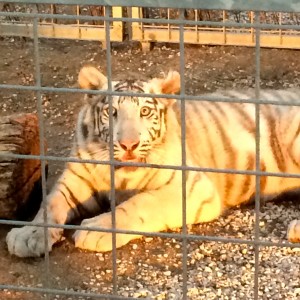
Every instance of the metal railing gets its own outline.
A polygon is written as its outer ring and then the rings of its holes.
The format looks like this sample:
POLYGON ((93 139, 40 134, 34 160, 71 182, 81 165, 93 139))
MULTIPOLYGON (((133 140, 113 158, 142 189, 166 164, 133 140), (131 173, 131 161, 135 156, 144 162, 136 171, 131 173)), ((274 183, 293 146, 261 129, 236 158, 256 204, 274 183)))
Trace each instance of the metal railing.
MULTIPOLYGON (((192 21, 185 25, 185 43, 195 44, 210 45, 255 46, 255 31, 252 26, 255 20, 253 11, 238 11, 186 9, 184 12, 185 19, 192 21), (247 24, 247 27, 243 26, 235 27, 240 24, 247 24)), ((132 10, 132 16, 137 19, 142 18, 151 19, 151 22, 132 22, 132 39, 141 42, 144 49, 150 49, 150 42, 158 42, 179 43, 179 30, 178 25, 170 23, 170 21, 178 19, 179 9, 164 9, 144 8, 134 7, 132 10), (166 24, 156 23, 154 19, 164 19, 169 21, 166 24)), ((299 28, 295 29, 283 29, 276 27, 279 25, 299 25, 300 14, 295 13, 267 12, 260 12, 261 23, 269 25, 276 25, 272 28, 266 29, 262 27, 260 37, 260 43, 261 47, 300 49, 300 35, 299 28)))
MULTIPOLYGON (((2 11, 0 22, 0 36, 6 36, 33 37, 33 27, 30 21, 31 17, 27 18, 28 14, 36 11, 38 18, 38 29, 40 38, 93 40, 104 42, 105 38, 104 21, 105 6, 98 6, 92 1, 93 5, 65 5, 60 2, 56 4, 37 4, 3 3, 0 7, 2 11)), ((185 35, 185 43, 209 45, 255 46, 254 11, 230 10, 184 9, 184 19, 188 22, 184 23, 185 35)), ((111 41, 122 42, 128 31, 130 35, 130 40, 140 41, 144 50, 150 50, 150 43, 157 42, 179 43, 179 27, 178 23, 179 9, 170 8, 138 7, 127 7, 113 6, 111 15, 114 19, 111 24, 111 41), (125 12, 132 18, 123 18, 125 12), (125 24, 123 20, 129 20, 125 24)), ((260 13, 261 23, 266 25, 261 27, 261 34, 260 39, 261 47, 300 49, 300 37, 298 25, 300 20, 300 14, 295 12, 264 12, 260 13)))
MULTIPOLYGON (((13 36, 34 38, 34 30, 31 17, 27 18, 28 14, 30 17, 34 12, 40 16, 36 19, 38 23, 37 28, 40 38, 70 39, 89 40, 93 40, 103 42, 105 41, 105 33, 104 22, 105 6, 75 5, 70 6, 54 4, 40 4, 22 5, 18 4, 4 3, 2 6, 2 19, 0 16, 0 36, 13 36)), ((111 21, 110 30, 111 41, 123 41, 123 21, 111 21)), ((110 18, 122 18, 123 14, 121 7, 112 7, 110 18)))
MULTIPOLYGON (((44 126, 42 110, 42 92, 67 93, 78 93, 105 94, 109 97, 116 95, 141 96, 130 92, 117 93, 112 90, 111 81, 111 49, 110 43, 114 34, 111 30, 111 24, 120 24, 124 21, 133 23, 132 27, 137 26, 139 31, 142 36, 141 41, 158 40, 150 38, 149 33, 145 32, 146 24, 141 28, 141 22, 148 23, 154 22, 163 24, 160 29, 167 30, 167 35, 172 36, 170 23, 176 28, 176 40, 179 44, 180 56, 181 90, 180 95, 172 96, 160 95, 166 98, 173 98, 181 100, 182 148, 182 166, 171 166, 149 165, 149 167, 182 170, 182 181, 185 182, 185 170, 252 175, 256 175, 255 218, 255 236, 253 240, 212 236, 188 234, 185 216, 186 207, 185 198, 185 186, 182 187, 183 205, 182 210, 183 228, 181 233, 145 233, 137 231, 125 231, 114 229, 106 230, 115 233, 123 233, 128 234, 133 233, 156 237, 179 239, 182 243, 182 299, 188 299, 187 293, 188 289, 187 282, 188 273, 187 266, 187 242, 191 240, 199 241, 213 241, 221 243, 232 243, 250 245, 254 247, 255 270, 254 279, 254 300, 259 299, 259 284, 260 248, 266 246, 291 247, 300 246, 287 243, 275 243, 261 240, 259 234, 259 226, 260 176, 283 176, 300 178, 299 174, 268 173, 260 171, 259 159, 260 155, 259 130, 259 104, 272 102, 259 101, 260 97, 260 49, 262 45, 261 28, 281 28, 298 29, 297 25, 281 25, 271 24, 267 26, 259 23, 260 13, 256 12, 255 22, 250 24, 239 23, 238 27, 244 30, 244 28, 251 31, 251 45, 255 45, 256 62, 255 82, 256 99, 244 99, 245 102, 254 103, 256 108, 256 171, 243 171, 227 169, 195 168, 186 165, 185 148, 185 98, 196 101, 220 101, 220 98, 186 95, 184 75, 185 61, 185 52, 184 45, 188 36, 186 26, 219 25, 222 29, 222 38, 228 39, 227 32, 224 33, 224 21, 216 22, 195 20, 191 21, 185 18, 185 9, 179 6, 189 6, 191 2, 162 1, 163 5, 172 8, 180 7, 178 16, 175 20, 167 19, 136 19, 141 17, 141 8, 133 8, 133 15, 127 18, 111 13, 115 10, 104 1, 75 1, 62 0, 52 2, 52 5, 57 4, 81 5, 83 2, 87 5, 105 5, 104 16, 83 16, 78 14, 65 16, 66 15, 55 14, 51 11, 46 14, 35 11, 29 12, 1 12, 0 16, 9 17, 27 18, 31 20, 27 34, 34 39, 35 73, 36 84, 31 86, 0 84, 0 90, 30 90, 36 92, 37 98, 37 109, 39 114, 40 136, 40 141, 44 140, 44 126), (43 25, 40 21, 41 18, 49 18, 53 20, 70 20, 76 24, 72 26, 78 30, 74 37, 85 39, 84 34, 78 34, 84 25, 80 25, 83 20, 104 22, 102 29, 102 39, 106 44, 106 53, 108 85, 108 91, 96 91, 49 87, 41 85, 39 38, 44 37, 43 25)), ((117 268, 117 255, 115 241, 112 253, 112 290, 110 294, 104 293, 85 293, 72 290, 53 289, 50 282, 46 281, 43 287, 33 287, 0 283, 0 290, 31 292, 44 295, 50 299, 50 295, 64 295, 70 297, 89 297, 93 299, 136 299, 118 295, 117 268)), ((114 166, 129 164, 112 161, 99 161, 89 160, 85 161, 68 157, 52 156, 46 155, 43 142, 41 142, 40 150, 41 156, 12 155, 1 154, 0 157, 16 157, 20 159, 40 159, 44 167, 46 161, 61 161, 65 162, 72 161, 111 165, 111 177, 114 178, 114 166)), ((203 9, 258 9, 261 1, 254 1, 253 6, 248 3, 241 5, 239 1, 233 1, 232 6, 227 7, 226 1, 220 1, 216 7, 211 3, 216 1, 203 1, 203 9)), ((131 1, 109 1, 109 4, 120 6, 134 6, 138 4, 145 7, 151 6, 151 1, 131 1)), ((99 230, 99 228, 94 228, 71 225, 48 225, 45 220, 45 224, 35 224, 36 226, 75 229, 99 230)), ((279 9, 288 11, 287 4, 278 4, 276 0, 273 7, 267 7, 265 1, 263 9, 270 10, 279 9)), ((45 268, 42 272, 48 274, 44 277, 48 278, 51 272, 49 268, 50 260, 49 253, 45 254, 45 268)), ((0 224, 13 225, 28 225, 28 222, 0 220, 0 224)), ((42 174, 44 200, 46 195, 46 181, 45 170, 42 174)), ((114 187, 112 183, 112 211, 115 215, 114 187)), ((241 102, 243 99, 227 99, 228 102, 241 102)), ((26 1, 19 0, 10 2, 26 4, 26 1)), ((128 165, 145 166, 145 164, 135 164, 131 163, 128 165)), ((53 22, 49 26, 53 28, 58 24, 53 22)), ((197 39, 202 40, 198 31, 197 39)), ((201 5, 193 2, 196 8, 201 5)), ((286 102, 282 105, 296 104, 286 102)), ((145 96, 160 97, 151 94, 145 96)), ((33 0, 29 3, 40 3, 33 0)), ((115 227, 115 220, 113 219, 113 227, 115 227)), ((60 38, 67 38, 61 34, 60 38)))

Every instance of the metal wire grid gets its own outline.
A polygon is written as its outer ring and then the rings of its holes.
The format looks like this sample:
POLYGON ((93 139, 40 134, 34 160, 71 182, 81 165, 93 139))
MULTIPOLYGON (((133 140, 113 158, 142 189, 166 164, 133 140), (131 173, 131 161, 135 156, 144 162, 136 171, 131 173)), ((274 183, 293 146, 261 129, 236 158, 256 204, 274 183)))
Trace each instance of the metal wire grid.
MULTIPOLYGON (((182 240, 182 246, 183 299, 187 299, 187 241, 191 240, 204 241, 214 241, 224 243, 233 243, 251 245, 255 248, 254 300, 258 299, 259 283, 259 247, 264 246, 291 247, 299 247, 299 244, 281 243, 276 243, 260 240, 259 234, 260 176, 296 177, 300 179, 300 174, 292 174, 268 172, 261 172, 259 163, 260 153, 259 135, 260 129, 259 112, 260 104, 269 104, 296 105, 300 107, 300 103, 282 103, 260 100, 260 30, 262 26, 259 22, 259 13, 256 13, 256 23, 250 26, 256 29, 255 33, 256 41, 255 52, 256 56, 255 91, 255 99, 245 100, 244 102, 255 104, 256 128, 256 170, 252 171, 225 169, 197 168, 186 165, 185 142, 186 129, 185 124, 185 99, 198 100, 204 100, 202 96, 187 96, 185 92, 185 85, 184 76, 181 76, 181 90, 180 95, 175 96, 146 94, 146 96, 154 97, 175 98, 181 100, 182 148, 182 166, 175 166, 119 162, 113 160, 112 138, 110 148, 110 161, 80 160, 75 158, 51 156, 46 156, 43 142, 44 138, 44 126, 42 110, 42 92, 67 92, 72 93, 77 92, 95 94, 105 94, 110 98, 114 95, 141 96, 139 94, 128 92, 117 93, 112 90, 111 77, 110 28, 110 22, 116 19, 110 16, 111 6, 105 6, 105 17, 96 17, 96 19, 101 18, 105 23, 107 71, 108 91, 95 91, 61 88, 41 87, 41 80, 38 29, 37 25, 39 16, 37 12, 27 15, 33 19, 34 33, 34 40, 35 74, 36 82, 35 86, 7 85, 1 84, 0 89, 32 90, 37 92, 37 105, 39 117, 40 135, 40 149, 41 155, 28 155, 6 154, 0 153, 0 157, 26 159, 40 159, 42 166, 42 177, 43 197, 45 201, 46 193, 46 185, 45 166, 46 160, 81 162, 110 165, 112 184, 111 192, 112 210, 112 230, 101 229, 101 231, 113 233, 113 249, 112 253, 113 267, 113 295, 86 293, 53 289, 45 283, 45 288, 39 288, 11 285, 0 285, 0 289, 27 291, 46 294, 49 299, 51 294, 112 299, 127 299, 118 295, 116 257, 116 233, 135 234, 165 238, 174 238, 182 240), (226 238, 214 236, 191 235, 187 234, 186 217, 186 199, 185 176, 186 170, 250 175, 256 175, 255 214, 255 240, 246 240, 235 238, 226 238), (156 168, 182 170, 182 212, 183 228, 181 233, 146 233, 139 231, 116 230, 115 225, 115 200, 114 177, 114 166, 144 166, 156 168)), ((27 222, 0 220, 0 224, 17 225, 33 225, 45 228, 45 235, 48 228, 83 229, 99 231, 99 228, 94 228, 72 225, 47 225, 47 213, 45 209, 44 224, 35 224, 27 222)), ((180 35, 180 74, 184 74, 185 59, 184 46, 184 24, 191 22, 184 19, 184 10, 180 9, 180 19, 173 22, 179 25, 180 35)), ((240 102, 244 99, 221 99, 214 97, 204 97, 206 101, 221 102, 240 102)), ((46 273, 49 274, 49 253, 45 254, 45 265, 46 273)), ((112 105, 110 100, 110 111, 109 118, 112 123, 112 105)), ((121 21, 136 21, 131 18, 120 18, 121 21)), ((47 234, 45 236, 45 247, 47 244, 47 234)), ((240 24, 241 27, 247 27, 247 24, 240 24)), ((77 16, 67 16, 69 18, 77 18, 77 16)), ((110 131, 111 137, 113 129, 111 125, 110 131)), ((156 22, 165 21, 155 19, 156 22)), ((12 13, 13 16, 20 13, 12 13)), ((61 18, 65 16, 56 16, 61 18)))

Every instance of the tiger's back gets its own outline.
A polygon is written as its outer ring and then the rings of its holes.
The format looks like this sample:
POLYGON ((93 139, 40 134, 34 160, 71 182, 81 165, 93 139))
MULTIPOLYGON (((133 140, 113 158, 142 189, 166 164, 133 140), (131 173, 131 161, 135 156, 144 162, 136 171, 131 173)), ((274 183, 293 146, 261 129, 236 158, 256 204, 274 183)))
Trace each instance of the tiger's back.
MULTIPOLYGON (((255 194, 255 175, 250 176, 227 173, 222 173, 222 170, 251 171, 256 171, 256 134, 255 104, 249 103, 198 101, 186 101, 186 138, 190 159, 193 166, 212 169, 219 169, 220 172, 210 172, 206 173, 215 184, 226 206, 235 206, 248 200, 255 194)), ((299 136, 300 124, 299 107, 260 104, 259 109, 260 113, 259 128, 259 171, 274 173, 286 173, 297 174, 300 170, 299 152, 300 144, 299 136)), ((276 195, 284 191, 298 188, 300 184, 300 179, 274 176, 261 176, 260 183, 260 191, 262 195, 276 195)), ((290 102, 300 102, 297 90, 275 91, 269 91, 261 91, 260 99, 271 101, 290 102)), ((218 98, 223 97, 241 99, 255 99, 255 90, 249 90, 242 93, 235 91, 224 91, 208 95, 218 98)), ((180 121, 180 110, 177 106, 177 116, 180 121)))
MULTIPOLYGON (((223 173, 222 170, 227 169, 241 171, 256 171, 256 130, 257 126, 255 104, 249 103, 198 101, 186 101, 186 139, 193 165, 198 167, 220 169, 220 172, 211 172, 207 173, 217 188, 225 205, 233 206, 249 200, 255 194, 255 176, 223 173)), ((300 129, 300 109, 296 106, 271 105, 260 104, 259 136, 257 138, 259 142, 259 171, 274 173, 287 173, 296 174, 300 172, 300 158, 298 154, 300 149, 299 133, 300 129)), ((284 191, 298 188, 300 183, 298 178, 291 178, 271 176, 261 176, 260 183, 260 189, 261 195, 276 195, 284 191)), ((295 90, 275 91, 268 90, 260 92, 260 99, 277 102, 300 102, 300 91, 295 90)), ((235 91, 224 91, 208 95, 216 98, 255 99, 255 90, 248 90, 242 93, 235 91)), ((177 113, 179 118, 180 113, 178 108, 177 113)))

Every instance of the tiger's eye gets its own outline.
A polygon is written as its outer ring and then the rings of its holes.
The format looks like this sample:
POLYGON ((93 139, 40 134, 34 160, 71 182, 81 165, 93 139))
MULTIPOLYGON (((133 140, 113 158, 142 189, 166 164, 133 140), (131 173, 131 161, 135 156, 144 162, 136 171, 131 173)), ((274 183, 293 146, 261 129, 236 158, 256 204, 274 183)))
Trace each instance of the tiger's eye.
POLYGON ((117 110, 114 106, 112 109, 112 116, 115 117, 117 116, 117 110))
POLYGON ((150 115, 151 111, 151 109, 149 107, 145 106, 143 107, 142 107, 140 111, 140 115, 143 117, 144 115, 144 117, 150 115))
MULTIPOLYGON (((109 114, 109 106, 105 107, 103 109, 103 114, 107 116, 108 118, 109 114)), ((114 107, 112 107, 112 116, 115 117, 117 116, 117 109, 114 107)))

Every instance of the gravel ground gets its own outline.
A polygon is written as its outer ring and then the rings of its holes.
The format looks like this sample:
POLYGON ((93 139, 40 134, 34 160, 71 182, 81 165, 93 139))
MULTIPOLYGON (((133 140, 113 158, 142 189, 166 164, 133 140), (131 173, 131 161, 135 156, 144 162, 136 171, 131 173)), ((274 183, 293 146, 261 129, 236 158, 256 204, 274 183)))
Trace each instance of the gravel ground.
MULTIPOLYGON (((70 231, 66 231, 66 240, 56 246, 50 256, 49 267, 50 271, 47 275, 44 259, 21 259, 9 256, 5 243, 5 236, 9 228, 3 225, 0 231, 0 284, 5 284, 29 287, 48 287, 69 291, 112 294, 112 253, 98 254, 74 249, 70 231)), ((254 299, 254 250, 252 246, 230 243, 190 241, 187 246, 187 281, 188 299, 254 299)), ((117 251, 117 294, 124 297, 156 299, 182 299, 182 244, 179 239, 153 238, 148 237, 130 243, 117 251)), ((195 94, 227 88, 240 88, 254 86, 254 50, 249 48, 186 46, 185 73, 187 93, 195 94)), ((72 87, 76 86, 76 77, 81 65, 88 62, 97 65, 105 72, 106 68, 105 53, 97 43, 82 42, 50 41, 45 40, 40 45, 42 81, 43 86, 72 87)), ((259 299, 300 299, 299 267, 300 257, 300 248, 274 247, 260 247, 259 288, 259 299)), ((112 51, 112 70, 114 79, 135 78, 150 78, 172 69, 179 70, 179 51, 177 46, 156 45, 151 53, 143 54, 136 43, 114 44, 112 51)), ((81 104, 80 95, 53 94, 42 94, 46 134, 49 146, 49 154, 58 156, 67 155, 72 138, 75 118, 81 104)), ((0 40, 0 83, 29 85, 34 83, 33 47, 31 41, 11 40, 0 40)), ((275 88, 299 87, 300 57, 297 51, 262 49, 261 56, 262 68, 262 87, 275 88)), ((251 240, 254 235, 254 206, 250 205, 231 210, 218 220, 208 224, 196 225, 189 228, 189 234, 203 234, 251 240)), ((292 219, 299 217, 299 201, 292 201, 293 197, 284 196, 275 203, 267 203, 262 209, 259 227, 262 240, 286 243, 286 228, 292 219)), ((36 94, 29 92, 0 90, 0 116, 18 112, 32 112, 36 110, 36 94)), ((9 299, 32 300, 45 298, 44 294, 7 290, 1 290, 0 299, 9 299)), ((49 189, 63 168, 63 164, 56 162, 50 162, 49 189)), ((96 297, 81 296, 51 295, 49 299, 96 299, 96 297)))

